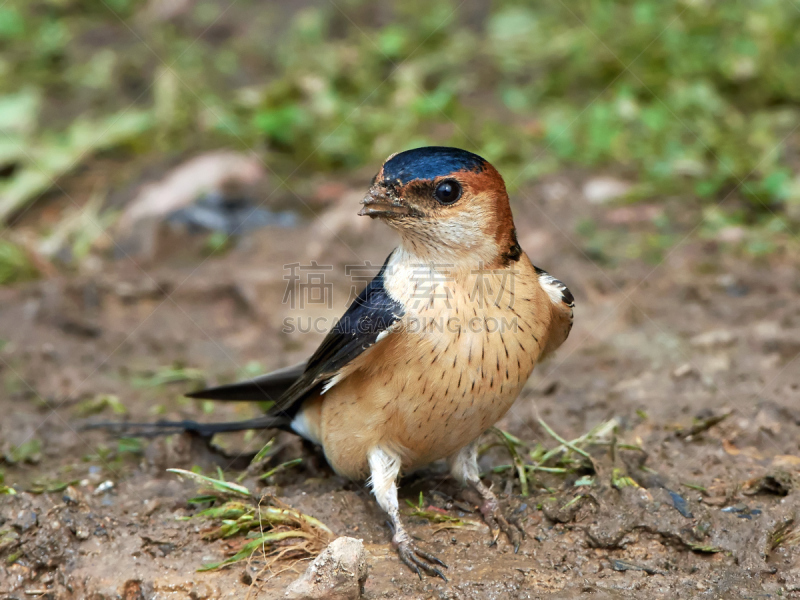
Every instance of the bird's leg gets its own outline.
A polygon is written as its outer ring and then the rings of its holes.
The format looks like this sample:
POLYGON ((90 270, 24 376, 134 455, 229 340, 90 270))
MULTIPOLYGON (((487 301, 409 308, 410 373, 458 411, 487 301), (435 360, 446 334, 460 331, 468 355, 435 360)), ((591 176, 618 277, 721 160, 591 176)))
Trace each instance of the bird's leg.
POLYGON ((437 576, 447 581, 443 573, 429 562, 446 568, 445 564, 435 556, 418 548, 403 526, 401 521, 398 500, 396 481, 400 471, 401 463, 400 458, 379 448, 369 451, 368 458, 371 473, 369 482, 378 503, 388 515, 390 519, 389 524, 392 530, 393 536, 392 541, 402 561, 422 579, 421 570, 431 576, 437 576))
POLYGON ((525 532, 518 520, 512 515, 507 517, 501 509, 497 497, 480 479, 477 461, 477 443, 472 443, 453 455, 448 460, 452 475, 458 480, 474 489, 481 497, 483 501, 480 509, 485 521, 490 529, 495 543, 501 531, 505 533, 514 547, 515 554, 518 551, 521 541, 525 536, 525 532))

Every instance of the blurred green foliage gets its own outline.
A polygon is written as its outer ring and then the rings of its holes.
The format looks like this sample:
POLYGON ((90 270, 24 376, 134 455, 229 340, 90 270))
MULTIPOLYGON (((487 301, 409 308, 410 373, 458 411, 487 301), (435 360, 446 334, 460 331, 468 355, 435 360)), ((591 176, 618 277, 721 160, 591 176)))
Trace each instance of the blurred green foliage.
POLYGON ((749 212, 799 213, 800 207, 800 134, 800 9, 788 0, 577 0, 569 3, 502 0, 490 3, 433 0, 398 3, 343 0, 297 9, 290 3, 198 0, 177 15, 158 14, 165 2, 124 0, 7 0, 0 8, 0 173, 0 198, 6 197, 6 216, 43 191, 46 183, 100 152, 122 147, 128 152, 184 152, 222 145, 261 150, 269 167, 283 179, 299 172, 375 166, 390 153, 426 143, 449 144, 470 148, 497 162, 512 187, 567 165, 613 168, 639 181, 634 197, 689 194, 715 205, 735 189, 749 212))
POLYGON ((38 275, 38 271, 31 261, 24 249, 14 243, 0 239, 0 285, 14 283, 34 278, 38 275))

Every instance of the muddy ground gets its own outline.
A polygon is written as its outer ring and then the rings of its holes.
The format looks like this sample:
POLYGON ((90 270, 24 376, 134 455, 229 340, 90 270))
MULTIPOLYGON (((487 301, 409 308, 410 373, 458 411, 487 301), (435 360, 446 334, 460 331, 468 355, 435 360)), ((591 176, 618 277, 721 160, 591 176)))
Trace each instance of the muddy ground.
MULTIPOLYGON (((538 367, 519 400, 499 426, 531 444, 558 445, 536 421, 540 418, 569 440, 612 418, 618 420, 616 453, 603 446, 591 447, 596 471, 594 486, 573 485, 588 473, 536 475, 528 498, 520 498, 519 482, 490 468, 510 461, 503 449, 493 448, 481 461, 496 489, 524 513, 527 538, 516 555, 503 537, 493 547, 486 527, 444 529, 421 518, 407 517, 411 532, 448 564, 448 582, 413 576, 393 554, 383 516, 363 484, 345 482, 330 472, 314 451, 283 434, 275 463, 303 456, 304 461, 263 483, 248 475, 242 483, 321 520, 337 534, 362 538, 371 555, 365 598, 800 598, 800 269, 800 257, 781 254, 755 261, 735 258, 718 244, 686 236, 701 217, 684 206, 609 208, 588 204, 581 194, 580 176, 562 175, 515 194, 515 213, 522 246, 536 263, 565 281, 576 296, 575 329, 557 356, 538 367), (664 211, 683 227, 661 262, 619 258, 600 260, 574 232, 577 221, 589 219, 615 237, 647 235, 653 211, 664 211), (626 473, 636 485, 611 485, 626 473)), ((226 253, 205 259, 201 244, 179 232, 161 232, 157 250, 149 259, 105 258, 74 276, 56 275, 0 292, 1 357, 0 433, 6 481, 18 494, 0 496, 0 598, 276 598, 306 565, 251 584, 258 562, 199 574, 198 566, 224 559, 242 540, 203 540, 201 520, 177 520, 197 511, 186 502, 198 488, 164 470, 199 466, 209 475, 219 464, 231 480, 241 472, 242 462, 209 451, 202 441, 182 436, 130 445, 102 431, 82 431, 80 425, 91 419, 154 420, 159 418, 236 419, 255 415, 257 407, 187 402, 180 394, 198 386, 242 377, 257 368, 272 369, 295 363, 312 352, 322 333, 282 333, 285 318, 340 315, 354 285, 343 269, 346 264, 381 263, 396 241, 382 224, 355 216, 365 181, 322 183, 299 227, 253 231, 226 253), (303 310, 282 302, 287 284, 283 264, 313 261, 332 265, 333 305, 308 304, 303 310), (175 364, 200 370, 180 373, 178 383, 156 382, 151 374, 175 364), (116 395, 120 403, 103 402, 102 395, 116 395)), ((445 474, 444 466, 435 465, 406 479, 401 494, 475 521, 469 500, 445 474)), ((259 431, 255 436, 231 435, 215 440, 230 453, 257 450, 272 434, 259 431)))

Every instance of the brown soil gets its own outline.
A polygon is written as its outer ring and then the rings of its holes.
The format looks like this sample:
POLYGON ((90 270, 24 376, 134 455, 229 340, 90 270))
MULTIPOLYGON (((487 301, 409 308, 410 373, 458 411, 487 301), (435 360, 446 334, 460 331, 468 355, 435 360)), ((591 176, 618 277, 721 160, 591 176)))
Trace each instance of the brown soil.
MULTIPOLYGON (((304 463, 275 477, 267 489, 252 476, 242 482, 325 522, 336 534, 363 538, 371 556, 365 598, 800 598, 800 360, 800 258, 778 255, 757 263, 731 257, 714 245, 677 235, 662 264, 620 259, 615 265, 590 261, 574 231, 577 220, 590 218, 619 236, 646 235, 648 224, 607 225, 607 211, 586 205, 569 178, 553 178, 517 196, 515 208, 521 244, 536 263, 565 281, 576 296, 575 329, 557 356, 539 367, 515 406, 499 425, 525 440, 556 446, 536 420, 541 418, 568 440, 611 418, 618 419, 618 442, 640 446, 644 452, 593 447, 597 485, 574 487, 577 476, 543 476, 532 483, 531 497, 519 498, 519 483, 489 469, 510 459, 498 447, 484 455, 482 465, 515 507, 525 504, 527 538, 516 555, 503 537, 493 546, 486 528, 442 530, 422 519, 408 517, 411 532, 448 564, 449 583, 413 576, 393 554, 383 516, 363 484, 345 482, 331 473, 313 450, 282 433, 278 461, 303 456, 304 463), (613 474, 628 473, 639 485, 618 489, 611 486, 613 474)), ((225 255, 204 260, 183 243, 161 244, 157 259, 143 266, 128 258, 102 260, 90 274, 54 278, 0 291, 0 372, 5 390, 0 397, 0 449, 5 453, 29 439, 41 440, 41 456, 5 467, 5 485, 15 485, 19 494, 0 496, 0 598, 144 598, 177 599, 278 597, 296 575, 291 571, 250 586, 256 563, 198 574, 197 566, 222 560, 239 539, 208 541, 201 538, 202 521, 175 519, 195 512, 186 502, 198 489, 164 470, 198 465, 209 474, 218 463, 232 479, 240 466, 185 435, 145 442, 142 454, 117 452, 117 442, 108 432, 79 430, 86 399, 114 393, 129 411, 125 418, 108 410, 98 418, 144 420, 173 417, 213 420, 246 418, 258 412, 254 406, 196 404, 179 398, 193 383, 145 387, 134 385, 140 375, 177 362, 203 370, 210 383, 233 379, 250 360, 272 370, 307 357, 323 335, 281 332, 284 318, 302 316, 334 317, 341 313, 351 290, 344 264, 381 263, 395 242, 381 224, 356 218, 358 191, 344 194, 341 202, 315 207, 320 217, 295 230, 263 230, 250 235, 225 255), (333 265, 333 306, 309 305, 302 311, 281 303, 286 286, 284 264, 311 260, 333 265)), ((447 508, 454 516, 470 502, 436 464, 404 481, 402 496, 447 508)), ((259 431, 255 436, 231 435, 218 440, 229 452, 257 449, 270 435, 259 431)))

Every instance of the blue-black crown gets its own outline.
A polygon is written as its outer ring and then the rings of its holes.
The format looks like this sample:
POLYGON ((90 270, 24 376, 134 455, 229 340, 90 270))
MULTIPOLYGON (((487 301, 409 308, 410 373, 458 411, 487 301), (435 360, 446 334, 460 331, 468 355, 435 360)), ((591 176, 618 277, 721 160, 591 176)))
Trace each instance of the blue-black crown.
POLYGON ((431 146, 406 151, 398 154, 385 163, 383 169, 383 181, 399 181, 403 185, 412 180, 419 179, 432 180, 438 177, 461 171, 482 172, 487 163, 483 158, 473 153, 458 148, 431 146))

